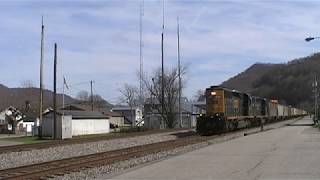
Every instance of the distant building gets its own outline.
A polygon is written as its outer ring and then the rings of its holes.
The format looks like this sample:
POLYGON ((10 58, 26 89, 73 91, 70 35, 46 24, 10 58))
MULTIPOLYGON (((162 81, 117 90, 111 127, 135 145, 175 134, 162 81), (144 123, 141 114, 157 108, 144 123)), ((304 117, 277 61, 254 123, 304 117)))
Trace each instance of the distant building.
POLYGON ((110 118, 109 121, 110 119, 110 124, 114 125, 114 127, 118 127, 131 126, 130 122, 125 122, 125 118, 122 114, 117 112, 113 112, 109 111, 110 112, 104 112, 102 113, 106 115, 110 118))
POLYGON ((132 122, 136 123, 133 125, 138 126, 143 126, 144 124, 142 110, 141 108, 137 107, 122 106, 120 107, 116 107, 112 108, 112 112, 115 112, 121 114, 123 117, 124 115, 124 123, 127 125, 132 125, 132 122))
MULTIPOLYGON (((205 102, 191 102, 186 99, 188 98, 182 98, 181 103, 181 127, 184 128, 194 128, 196 125, 196 119, 199 114, 204 113, 205 102)), ((144 119, 145 123, 145 127, 149 128, 158 129, 162 129, 167 128, 167 125, 162 120, 160 112, 158 112, 158 110, 161 105, 156 100, 149 98, 146 101, 144 109, 145 109, 145 114, 144 119)), ((180 127, 180 122, 179 114, 178 105, 176 105, 176 123, 175 127, 178 128, 180 127)))
MULTIPOLYGON (((57 137, 60 139, 72 138, 72 136, 85 135, 89 134, 93 134, 110 133, 110 124, 109 117, 99 112, 91 111, 69 110, 58 110, 57 113, 57 137)), ((47 137, 53 137, 53 110, 43 115, 42 130, 42 136, 47 137)))

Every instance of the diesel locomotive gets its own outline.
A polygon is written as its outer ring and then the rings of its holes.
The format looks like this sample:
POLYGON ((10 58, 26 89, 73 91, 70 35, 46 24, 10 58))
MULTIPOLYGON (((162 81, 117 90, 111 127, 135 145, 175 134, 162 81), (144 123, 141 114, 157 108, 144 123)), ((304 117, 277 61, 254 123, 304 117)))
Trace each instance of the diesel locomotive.
POLYGON ((254 96, 235 90, 231 90, 221 86, 212 86, 206 89, 205 93, 206 101, 206 114, 198 117, 197 122, 197 132, 203 135, 207 135, 219 133, 236 130, 236 129, 252 127, 261 125, 261 123, 268 123, 282 120, 302 116, 308 113, 304 110, 303 110, 289 106, 279 104, 277 101, 259 97, 254 96))

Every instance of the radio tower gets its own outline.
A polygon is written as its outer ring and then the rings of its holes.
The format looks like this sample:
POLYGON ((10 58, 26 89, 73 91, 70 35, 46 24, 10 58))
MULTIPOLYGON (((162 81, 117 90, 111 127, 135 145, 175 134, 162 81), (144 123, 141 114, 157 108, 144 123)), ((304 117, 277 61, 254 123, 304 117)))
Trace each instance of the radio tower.
POLYGON ((143 83, 142 81, 144 72, 143 74, 143 38, 142 29, 143 31, 142 20, 143 20, 142 18, 144 15, 144 0, 141 0, 140 3, 140 12, 139 16, 140 20, 140 63, 139 80, 139 97, 140 105, 143 106, 143 83))

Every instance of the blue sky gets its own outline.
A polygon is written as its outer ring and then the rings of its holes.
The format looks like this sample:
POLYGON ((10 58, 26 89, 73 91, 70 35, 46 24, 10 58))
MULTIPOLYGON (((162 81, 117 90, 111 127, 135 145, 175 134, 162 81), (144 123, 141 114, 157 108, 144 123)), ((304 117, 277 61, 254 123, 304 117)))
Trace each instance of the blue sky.
MULTIPOLYGON (((119 89, 125 83, 138 85, 137 72, 139 68, 139 0, 103 0, 35 1, 9 1, 2 0, 0 8, 0 59, 0 82, 10 87, 19 87, 24 80, 32 80, 35 85, 39 85, 39 74, 41 15, 45 20, 45 87, 52 90, 53 67, 52 67, 54 42, 58 43, 58 89, 61 93, 63 73, 69 84, 82 84, 73 86, 66 92, 74 97, 80 90, 89 90, 89 81, 94 80, 94 91, 113 103, 117 102, 119 95, 119 89)), ((192 97, 198 89, 203 89, 211 85, 218 84, 241 72, 256 62, 271 63, 284 63, 295 58, 303 57, 319 51, 320 47, 320 41, 304 42, 304 37, 320 35, 320 1, 235 1, 193 0, 165 0, 165 67, 169 68, 176 65, 177 61, 176 44, 176 17, 180 16, 181 40, 181 61, 189 66, 187 78, 187 86, 183 93, 187 96, 192 97)), ((162 16, 162 0, 144 0, 143 30, 144 47, 143 52, 145 73, 150 74, 161 65, 161 56, 160 45, 162 16)))

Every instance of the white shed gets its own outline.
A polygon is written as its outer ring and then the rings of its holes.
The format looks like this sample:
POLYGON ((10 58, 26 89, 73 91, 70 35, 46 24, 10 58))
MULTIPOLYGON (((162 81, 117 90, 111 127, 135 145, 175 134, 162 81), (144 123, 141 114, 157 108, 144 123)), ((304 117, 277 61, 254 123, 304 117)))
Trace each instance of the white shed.
MULTIPOLYGON (((99 112, 91 111, 64 110, 58 110, 57 113, 57 134, 60 139, 70 138, 73 136, 92 134, 96 134, 109 133, 110 131, 110 126, 109 117, 99 112)), ((53 133, 53 110, 43 115, 42 132, 43 136, 47 136, 52 137, 53 133)))

